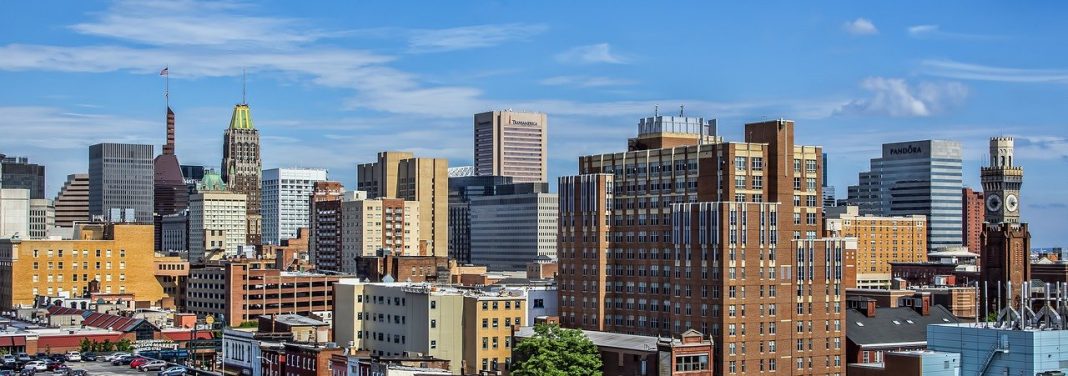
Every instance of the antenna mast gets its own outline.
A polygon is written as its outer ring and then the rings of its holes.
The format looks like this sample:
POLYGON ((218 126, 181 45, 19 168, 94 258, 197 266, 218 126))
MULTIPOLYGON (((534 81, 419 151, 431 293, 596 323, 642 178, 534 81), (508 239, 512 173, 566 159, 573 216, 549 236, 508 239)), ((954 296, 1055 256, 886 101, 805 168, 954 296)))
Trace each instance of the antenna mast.
POLYGON ((242 104, 247 105, 247 99, 246 101, 247 93, 247 86, 246 71, 243 67, 242 72, 242 104))

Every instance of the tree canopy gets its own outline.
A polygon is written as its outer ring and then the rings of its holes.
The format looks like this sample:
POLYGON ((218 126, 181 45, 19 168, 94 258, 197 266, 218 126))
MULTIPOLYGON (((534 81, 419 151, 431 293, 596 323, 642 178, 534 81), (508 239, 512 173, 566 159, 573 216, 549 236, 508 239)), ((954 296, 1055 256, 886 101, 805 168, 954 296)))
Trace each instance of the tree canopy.
POLYGON ((561 328, 557 325, 537 324, 534 329, 535 333, 532 337, 524 339, 513 347, 514 363, 511 369, 511 374, 515 376, 566 376, 579 375, 602 376, 602 362, 597 347, 579 330, 561 328))

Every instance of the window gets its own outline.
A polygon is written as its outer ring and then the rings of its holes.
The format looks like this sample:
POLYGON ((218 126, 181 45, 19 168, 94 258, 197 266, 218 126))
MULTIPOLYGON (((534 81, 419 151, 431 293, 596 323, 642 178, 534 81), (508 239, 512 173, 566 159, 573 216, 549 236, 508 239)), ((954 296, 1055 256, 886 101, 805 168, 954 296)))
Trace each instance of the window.
POLYGON ((763 177, 761 176, 753 176, 752 187, 754 189, 762 189, 763 187, 763 177))
POLYGON ((759 171, 763 169, 763 158, 761 157, 752 157, 751 160, 752 170, 757 171, 759 171))
POLYGON ((675 356, 675 362, 676 366, 674 371, 679 372, 690 371, 707 370, 709 366, 709 362, 708 355, 687 355, 685 356, 675 356))
POLYGON ((430 321, 430 327, 432 328, 436 328, 436 321, 437 320, 433 319, 431 320, 430 321))
POLYGON ((736 170, 738 170, 742 171, 746 170, 746 163, 747 165, 746 157, 742 156, 738 156, 736 157, 735 158, 735 166, 736 170))
POLYGON ((544 308, 544 299, 534 299, 533 302, 533 308, 544 308))

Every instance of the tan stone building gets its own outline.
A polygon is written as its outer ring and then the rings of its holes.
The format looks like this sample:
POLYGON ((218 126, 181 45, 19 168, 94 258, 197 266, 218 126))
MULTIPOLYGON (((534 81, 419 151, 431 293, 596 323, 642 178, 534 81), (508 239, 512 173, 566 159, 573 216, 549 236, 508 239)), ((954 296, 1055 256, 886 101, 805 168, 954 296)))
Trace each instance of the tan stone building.
POLYGON ((543 113, 505 110, 474 114, 474 164, 475 174, 481 176, 511 176, 516 183, 547 181, 547 156, 548 133, 547 115, 543 113))
POLYGON ((847 288, 889 288, 891 276, 891 262, 923 262, 927 260, 927 218, 922 215, 898 216, 889 217, 870 215, 860 215, 858 206, 826 207, 826 236, 857 238, 856 269, 856 286, 847 286, 847 288))
POLYGON ((420 255, 420 203, 416 201, 407 201, 399 199, 384 198, 380 199, 358 199, 343 201, 342 206, 342 243, 341 272, 352 274, 356 272, 355 257, 372 256, 380 256, 386 254, 392 254, 402 256, 413 256, 420 255))
POLYGON ((81 224, 76 227, 74 240, 24 240, 0 239, 0 309, 8 310, 17 307, 31 306, 36 295, 57 296, 80 296, 89 289, 90 281, 99 282, 99 292, 107 294, 132 294, 137 302, 156 305, 166 294, 156 278, 156 257, 154 253, 154 234, 152 225, 120 224, 81 224))
POLYGON ((199 192, 190 196, 189 211, 189 261, 195 264, 205 263, 210 258, 209 251, 220 250, 229 255, 237 254, 239 246, 247 244, 247 196, 242 193, 230 192, 213 171, 209 171, 204 178, 199 192))
POLYGON ((426 251, 419 255, 448 256, 448 161, 443 158, 416 158, 412 153, 388 151, 379 153, 378 161, 357 165, 357 190, 366 191, 368 198, 393 198, 419 202, 420 231, 420 241, 426 251))
POLYGON ((526 298, 522 296, 515 296, 505 293, 500 295, 488 294, 469 295, 464 297, 463 324, 463 374, 479 374, 484 371, 504 373, 511 361, 513 340, 513 327, 517 329, 526 323, 526 298))

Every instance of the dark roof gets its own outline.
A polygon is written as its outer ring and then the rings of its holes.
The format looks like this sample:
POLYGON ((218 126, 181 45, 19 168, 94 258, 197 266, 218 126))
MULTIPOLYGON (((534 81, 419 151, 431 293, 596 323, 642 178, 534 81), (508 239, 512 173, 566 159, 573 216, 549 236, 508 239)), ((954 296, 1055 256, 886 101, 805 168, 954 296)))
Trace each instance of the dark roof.
POLYGON ((124 332, 128 332, 132 331, 141 325, 145 324, 152 325, 145 320, 96 312, 92 312, 85 317, 82 324, 86 326, 108 329, 124 332))
POLYGON ((847 340, 861 346, 877 346, 881 344, 890 344, 926 342, 927 326, 931 324, 960 323, 960 320, 944 307, 940 305, 935 305, 930 308, 928 316, 923 316, 911 307, 883 308, 877 308, 875 317, 868 317, 862 312, 856 309, 847 309, 846 314, 846 332, 847 340))

